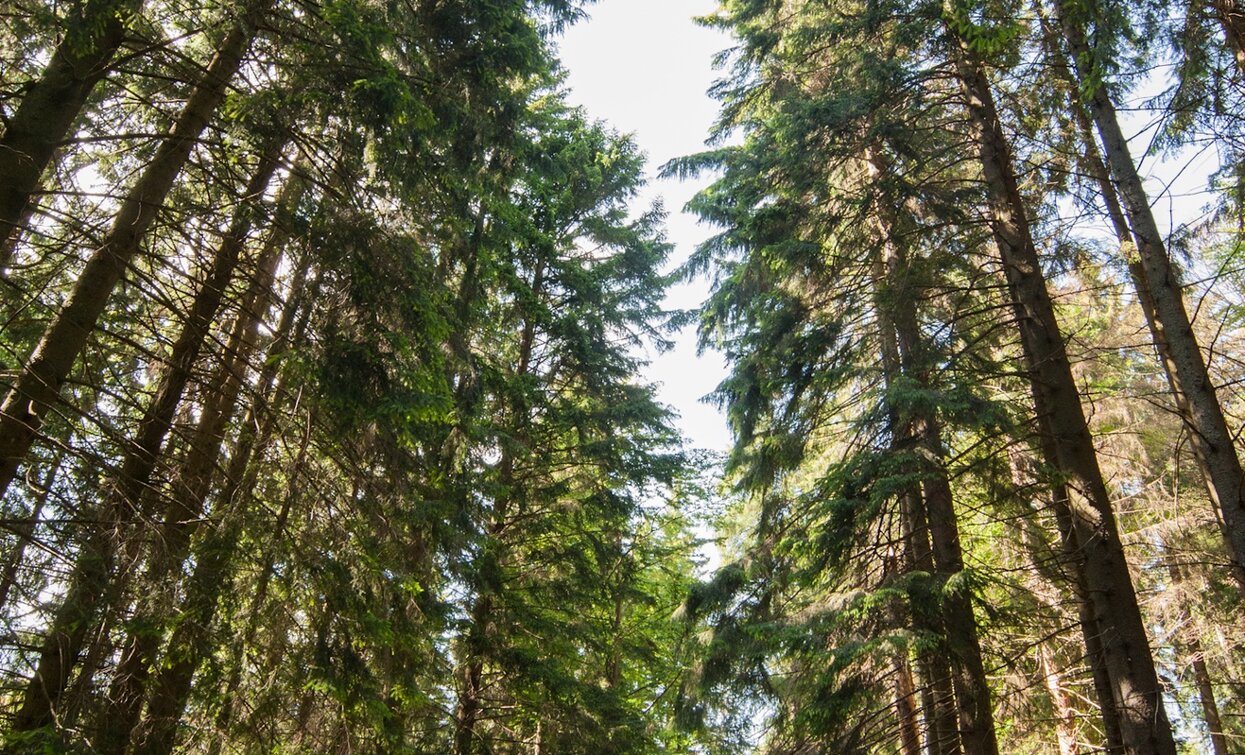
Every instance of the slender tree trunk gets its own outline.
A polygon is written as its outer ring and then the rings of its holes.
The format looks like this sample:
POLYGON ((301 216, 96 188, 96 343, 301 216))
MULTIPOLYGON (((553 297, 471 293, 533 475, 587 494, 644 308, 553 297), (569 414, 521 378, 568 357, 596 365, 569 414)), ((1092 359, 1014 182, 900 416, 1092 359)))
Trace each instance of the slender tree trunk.
MULTIPOLYGON (((954 696, 950 664, 945 654, 927 648, 918 651, 917 666, 922 682, 921 703, 926 732, 926 748, 930 755, 959 755, 963 752, 958 734, 958 717, 954 696)), ((917 489, 902 496, 900 504, 903 508, 901 515, 907 529, 906 544, 909 571, 917 571, 931 574, 935 571, 923 498, 917 489)), ((923 603, 925 596, 917 596, 912 609, 914 628, 920 632, 940 637, 945 633, 938 613, 923 603)))
MULTIPOLYGON (((85 5, 79 18, 69 20, 71 29, 62 39, 39 79, 33 84, 8 122, 0 142, 0 249, 11 250, 10 242, 30 215, 30 202, 57 147, 63 142, 91 92, 103 77, 125 37, 126 22, 141 8, 142 0, 92 0, 85 5)), ((7 267, 8 255, 0 259, 0 268, 7 267)))
POLYGON ((9 596, 16 583, 18 573, 24 560, 27 547, 32 542, 44 508, 50 495, 52 485, 63 464, 64 451, 58 453, 50 465, 35 494, 35 498, 24 520, 13 527, 17 539, 0 575, 0 610, 8 605, 9 596))
POLYGON ((893 672, 896 678, 895 695, 895 704, 900 743, 900 752, 904 755, 921 755, 921 742, 916 705, 917 695, 910 665, 906 656, 895 656, 893 672))
MULTIPOLYGON (((1233 573, 1243 594, 1245 589, 1245 476, 1222 407, 1185 307, 1180 279, 1167 251, 1107 88, 1100 82, 1085 93, 1086 104, 1099 133, 1109 168, 1130 223, 1141 280, 1148 295, 1153 317, 1151 326, 1191 439, 1204 474, 1207 491, 1221 515, 1233 573)), ((1065 0, 1055 0, 1055 6, 1082 89, 1086 91, 1086 81, 1094 81, 1098 67, 1085 36, 1084 9, 1065 0)))
POLYGON ((1050 650, 1044 642, 1036 647, 1040 672, 1054 710, 1056 736, 1060 755, 1080 755, 1080 748, 1077 736, 1076 713, 1050 650))
MULTIPOLYGON (((998 755, 990 696, 970 594, 963 590, 943 591, 942 606, 945 641, 950 654, 961 743, 967 752, 983 755, 998 755)), ((921 484, 930 531, 933 560, 942 585, 964 572, 964 566, 953 496, 945 465, 946 454, 938 421, 927 412, 902 408, 897 411, 904 434, 909 435, 922 468, 921 484)), ((922 339, 906 253, 896 241, 899 221, 884 198, 874 215, 880 234, 881 271, 879 308, 888 312, 885 320, 894 329, 901 374, 923 388, 929 388, 926 347, 922 339)), ((890 169, 877 149, 867 149, 865 159, 870 179, 876 183, 885 179, 890 169)))
MULTIPOLYGON (((983 66, 969 45, 947 25, 952 37, 952 51, 978 145, 983 176, 989 196, 990 218, 1018 327, 1037 412, 1050 432, 1059 472, 1068 477, 1072 513, 1092 603, 1100 632, 1126 752, 1137 755, 1176 755, 1174 738, 1162 701, 1162 692, 1111 504, 1085 417, 1031 232, 1006 141, 983 66)), ((950 6, 948 15, 955 18, 955 8, 950 6)))
MULTIPOLYGON (((483 707, 483 685, 484 660, 493 630, 495 601, 502 588, 501 584, 483 584, 479 589, 471 614, 471 622, 465 644, 464 660, 459 664, 462 680, 455 720, 455 734, 454 755, 469 755, 478 751, 476 726, 483 707)), ((498 476, 504 493, 496 499, 486 537, 496 542, 501 540, 506 529, 516 483, 514 467, 514 449, 508 445, 503 447, 498 476)), ((515 375, 520 378, 529 374, 536 334, 536 322, 527 317, 520 335, 519 351, 515 375)), ((520 399, 510 401, 509 411, 515 426, 515 441, 524 444, 529 412, 520 399)), ((544 263, 539 262, 533 274, 531 289, 534 296, 539 296, 543 290, 545 270, 544 263)), ((483 570, 495 574, 497 568, 483 570)), ((496 553, 485 557, 500 558, 496 553)))
POLYGON ((1188 649, 1193 659, 1192 667, 1199 691, 1199 700, 1212 745, 1214 755, 1229 755, 1228 743, 1210 675, 1204 659, 1204 654, 1200 643, 1195 639, 1188 644, 1188 649))
MULTIPOLYGON (((90 256, 65 304, 51 322, 0 407, 0 496, 6 491, 35 438, 43 416, 57 400, 62 386, 104 310, 110 297, 140 247, 201 134, 225 96, 229 82, 236 75, 251 40, 273 0, 252 0, 236 25, 227 34, 201 80, 196 85, 178 119, 138 181, 127 196, 101 246, 90 256)), ((15 726, 28 727, 28 721, 41 721, 35 729, 51 720, 30 697, 32 707, 19 716, 15 726)), ((44 675, 31 688, 44 688, 54 697, 64 685, 44 675)), ((48 671, 55 677, 60 671, 49 666, 48 671)))

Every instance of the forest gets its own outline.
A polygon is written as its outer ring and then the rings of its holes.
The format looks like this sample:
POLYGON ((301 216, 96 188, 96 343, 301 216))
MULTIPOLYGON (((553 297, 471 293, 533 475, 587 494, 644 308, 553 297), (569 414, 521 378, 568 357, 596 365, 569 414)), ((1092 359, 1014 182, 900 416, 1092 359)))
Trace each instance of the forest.
POLYGON ((634 139, 570 103, 557 39, 593 11, 588 0, 0 0, 0 753, 259 753, 932 755, 1245 753, 1245 217, 1245 2, 1229 0, 727 0, 697 22, 722 31, 716 122, 703 151, 651 166, 634 139), (731 425, 732 448, 718 455, 687 443, 645 369, 683 328, 726 359, 728 374, 711 397, 731 425), (638 199, 649 173, 705 183, 685 209, 711 229, 707 242, 681 255, 666 235, 667 209, 638 199), (706 286, 700 308, 671 310, 664 292, 686 280, 706 286), (1190 174, 1198 184, 1177 216, 1169 187, 1190 174))

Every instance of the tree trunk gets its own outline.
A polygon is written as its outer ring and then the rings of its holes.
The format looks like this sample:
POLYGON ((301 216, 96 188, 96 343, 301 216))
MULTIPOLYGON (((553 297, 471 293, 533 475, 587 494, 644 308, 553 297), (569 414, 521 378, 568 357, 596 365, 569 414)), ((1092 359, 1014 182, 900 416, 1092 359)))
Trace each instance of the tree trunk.
POLYGON ((1077 737, 1076 714, 1050 650, 1045 643, 1037 645, 1036 651, 1038 658, 1039 669, 1052 704, 1054 713, 1057 742, 1060 755, 1080 755, 1080 748, 1077 737))
MULTIPOLYGON (((230 80, 236 75, 247 48, 272 0, 254 0, 222 42, 202 79, 197 83, 177 121, 123 203, 100 247, 90 256, 66 302, 50 324, 0 407, 0 496, 6 491, 36 436, 42 417, 59 398, 61 387, 105 309, 109 299, 144 240, 199 137, 224 98, 230 80)), ((64 684, 44 675, 30 689, 36 697, 57 694, 64 684)), ((27 727, 27 720, 49 722, 49 711, 38 711, 44 706, 27 697, 33 707, 18 717, 16 726, 27 727)), ((61 672, 49 665, 48 671, 55 677, 61 672)))
MULTIPOLYGON (((177 726, 185 709, 195 671, 208 652, 208 631, 215 616, 219 587, 226 579, 234 554, 235 536, 228 541, 215 542, 207 557, 196 569, 183 604, 182 617, 171 639, 152 689, 147 714, 133 749, 134 755, 167 755, 173 752, 176 741, 177 726)), ((282 506, 273 525, 274 543, 280 541, 301 492, 299 477, 305 467, 314 419, 308 417, 282 506)), ((262 566, 246 630, 239 646, 240 651, 253 646, 262 609, 266 602, 272 574, 273 557, 270 553, 262 566)), ((236 683, 228 693, 228 701, 236 691, 236 683)), ((239 520, 244 512, 236 511, 234 518, 239 520)), ((235 666, 240 672, 241 658, 235 666)), ((220 731, 217 736, 225 737, 225 731, 220 731)), ((237 527, 230 527, 231 532, 237 532, 237 527)))
POLYGON ((26 548, 32 542, 43 510, 50 495, 52 485, 63 463, 64 451, 58 453, 49 466, 47 471, 35 494, 35 499, 24 520, 14 525, 12 529, 17 539, 0 575, 0 610, 8 605, 9 596, 17 580, 17 576, 25 557, 26 548))
POLYGON ((915 702, 917 697, 911 669, 907 657, 897 655, 894 662, 894 673, 896 677, 895 704, 901 755, 921 755, 921 743, 915 702))
MULTIPOLYGON (((465 644, 464 659, 459 663, 462 680, 455 720, 454 755, 470 755, 478 750, 476 725, 483 706, 483 685, 484 659, 487 653, 486 643, 493 634, 495 599, 502 589, 501 584, 484 584, 479 587, 465 644)), ((503 492, 495 501, 486 537, 497 542, 501 539, 507 526, 510 507, 513 502, 513 489, 516 484, 514 468, 514 448, 507 444, 502 450, 498 476, 503 492)), ((520 335, 519 350, 515 375, 521 378, 530 372, 537 325, 533 319, 526 318, 520 335)), ((514 437, 517 443, 525 442, 525 427, 529 419, 529 411, 518 398, 509 402, 509 410, 515 426, 514 437)), ((544 262, 537 262, 530 289, 535 297, 543 291, 545 270, 544 262)), ((489 573, 496 573, 498 569, 485 569, 489 573)), ((500 558, 496 553, 485 557, 500 558)))
MULTIPOLYGON (((58 146, 63 142, 91 92, 103 77, 124 39, 127 21, 141 8, 142 0, 91 0, 84 7, 80 18, 70 20, 71 29, 61 40, 39 79, 33 84, 8 122, 0 142, 0 249, 14 249, 11 243, 30 214, 30 201, 58 146)), ((0 268, 7 267, 7 256, 0 260, 0 268)))
POLYGON ((1200 704, 1211 741, 1214 755, 1229 755, 1228 745, 1213 687, 1200 642, 1195 639, 1187 645, 1193 659, 1192 667, 1198 687, 1200 704))
MULTIPOLYGON (((960 739, 966 752, 983 755, 997 755, 998 749, 988 686, 971 598, 967 590, 943 591, 941 598, 945 640, 951 662, 960 739)), ((922 468, 921 484, 930 534, 934 565, 940 586, 962 574, 964 566, 953 496, 945 465, 945 452, 938 420, 927 412, 900 407, 891 409, 898 417, 897 437, 907 439, 922 468)), ((929 387, 926 347, 921 334, 905 251, 897 242, 898 222, 885 197, 874 213, 880 236, 881 271, 879 309, 887 314, 881 321, 893 327, 899 362, 899 374, 923 388, 929 387)), ((865 156, 869 176, 876 184, 890 173, 883 155, 870 147, 865 156)))
POLYGON ((151 662, 164 636, 157 629, 167 617, 172 590, 200 522, 223 444, 227 424, 234 414, 248 365, 258 346, 259 328, 271 302, 272 280, 280 256, 278 244, 268 243, 257 264, 257 274, 245 296, 228 339, 224 356, 205 392, 206 399, 185 460, 174 483, 174 489, 153 546, 143 583, 147 589, 132 622, 109 694, 109 702, 95 746, 104 755, 123 754, 140 713, 151 662))
MULTIPOLYGON (((119 476, 109 487, 101 510, 106 524, 85 541, 70 579, 70 588, 50 627, 35 675, 30 682, 22 710, 14 724, 14 731, 34 730, 50 723, 56 701, 67 683, 86 636, 96 621, 98 613, 111 605, 121 586, 114 574, 118 554, 126 540, 132 521, 141 516, 138 503, 149 482, 193 366, 232 273, 253 213, 245 208, 220 246, 207 280, 195 298, 188 321, 173 348, 170 364, 129 446, 119 476)), ((276 167, 279 146, 263 157, 248 189, 248 197, 261 197, 276 167)), ((49 328, 49 334, 57 330, 59 320, 49 328)), ((20 382, 10 398, 20 390, 20 382)), ((15 463, 9 471, 16 472, 15 463)))
POLYGON ((1240 73, 1245 77, 1245 7, 1242 7, 1240 0, 1211 0, 1211 6, 1224 31, 1226 43, 1234 58, 1240 73))
MULTIPOLYGON (((1179 276, 1171 261, 1107 89, 1100 82, 1083 96, 1100 136, 1109 168, 1129 219, 1142 279, 1153 313, 1152 328, 1172 386, 1205 478, 1208 494, 1221 515, 1233 573, 1243 594, 1245 593, 1245 479, 1232 436, 1185 307, 1179 276)), ((1086 81, 1095 81, 1097 66, 1085 37, 1083 15, 1066 0, 1056 0, 1055 5, 1081 85, 1079 89, 1086 91, 1086 81)))
MULTIPOLYGON (((1111 678, 1114 704, 1119 714, 1125 753, 1140 755, 1176 755, 1174 737, 1163 706, 1161 688, 1108 494, 1050 298, 1001 125, 984 68, 967 42, 948 24, 953 54, 980 153, 980 161, 989 199, 990 220, 1019 330, 1036 409, 1050 435, 1058 471, 1067 477, 1071 508, 1092 604, 1102 639, 1104 660, 1111 678)), ((955 7, 948 7, 948 16, 955 18, 955 7)))

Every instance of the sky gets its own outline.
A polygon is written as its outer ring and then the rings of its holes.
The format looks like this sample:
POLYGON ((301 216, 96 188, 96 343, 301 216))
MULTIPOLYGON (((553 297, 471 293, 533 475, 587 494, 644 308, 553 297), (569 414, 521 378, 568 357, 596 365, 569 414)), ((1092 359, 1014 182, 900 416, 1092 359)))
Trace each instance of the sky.
MULTIPOLYGON (((631 134, 648 158, 650 182, 634 207, 641 209, 660 199, 669 214, 667 225, 668 240, 676 246, 671 265, 682 262, 712 230, 681 209, 708 180, 657 180, 656 173, 669 159, 701 151, 717 112, 717 103, 705 93, 718 76, 712 67, 713 55, 731 44, 728 36, 696 25, 692 19, 715 10, 715 0, 603 0, 587 8, 591 18, 570 28, 559 42, 560 57, 569 74, 570 102, 584 107, 590 116, 605 121, 620 132, 631 134)), ((680 412, 679 427, 693 447, 725 450, 730 440, 723 415, 714 407, 701 401, 726 376, 722 357, 711 352, 698 357, 695 333, 690 329, 676 336, 674 350, 654 357, 644 377, 659 386, 659 400, 680 412)), ((709 292, 707 280, 673 288, 665 304, 672 309, 697 307, 709 292)))

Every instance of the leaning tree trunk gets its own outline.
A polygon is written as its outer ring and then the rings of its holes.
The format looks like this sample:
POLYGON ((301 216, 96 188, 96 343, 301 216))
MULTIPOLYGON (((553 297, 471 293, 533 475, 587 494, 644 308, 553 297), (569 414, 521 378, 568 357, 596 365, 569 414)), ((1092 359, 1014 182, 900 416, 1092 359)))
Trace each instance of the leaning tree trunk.
POLYGON ((1068 479, 1073 518, 1092 604, 1102 638, 1104 660, 1111 678, 1113 702, 1118 711, 1125 752, 1134 755, 1176 755, 1173 733, 1163 706, 1162 693, 1111 502, 1101 471, 1033 238, 1003 130, 983 65, 970 45, 956 30, 957 9, 947 0, 951 49, 979 151, 982 174, 988 191, 990 220, 1016 319, 1037 413, 1049 430, 1058 471, 1068 479))
MULTIPOLYGON (((224 97, 228 83, 236 72, 270 0, 257 0, 227 35, 200 83, 195 87, 179 119, 123 205, 103 243, 89 259, 64 307, 46 330, 37 348, 0 408, 0 495, 7 488, 36 435, 40 415, 50 408, 130 260, 133 258, 198 138, 224 97)), ((36 670, 27 686, 20 709, 11 727, 15 733, 38 729, 51 724, 87 631, 106 595, 120 533, 101 530, 83 544, 68 591, 45 638, 36 670)))
MULTIPOLYGON (((103 77, 125 37, 126 25, 142 4, 142 0, 90 0, 83 9, 80 18, 71 20, 72 29, 61 40, 39 79, 32 84, 0 137, 0 249, 8 251, 30 213, 30 202, 58 146, 63 142, 91 92, 103 77)), ((0 259, 0 269, 7 265, 8 259, 0 259)))
MULTIPOLYGON (((261 373, 218 497, 219 522, 196 548, 195 567, 178 613, 179 619, 163 656, 139 737, 143 747, 157 753, 171 750, 175 741, 177 726, 189 699, 194 673, 212 650, 211 630, 220 597, 230 586, 238 554, 235 550, 251 510, 250 502, 276 422, 279 403, 286 396, 285 380, 276 380, 280 362, 275 357, 302 340, 308 321, 304 307, 310 257, 306 257, 296 273, 280 318, 266 364, 261 373)), ((216 737, 209 752, 216 753, 228 733, 234 710, 233 701, 241 681, 243 653, 255 643, 261 612, 266 603, 275 557, 271 551, 263 559, 244 634, 232 649, 228 680, 220 698, 216 737)), ((282 537, 299 487, 292 483, 270 533, 274 543, 282 537)), ((309 419, 303 443, 309 443, 310 423, 309 419)))
POLYGON ((1153 318, 1151 324, 1194 449, 1203 472, 1208 494, 1220 513, 1235 580, 1245 594, 1245 478, 1234 442, 1184 303, 1179 276, 1169 256, 1108 91, 1098 78, 1098 67, 1085 36, 1084 6, 1056 0, 1055 5, 1087 105, 1101 138, 1105 155, 1136 242, 1136 258, 1153 318))
POLYGON ((185 458, 173 483, 173 489, 142 580, 145 590, 130 626, 129 637, 121 644, 125 649, 115 671, 95 748, 103 754, 123 754, 140 713, 151 663, 163 636, 152 628, 160 626, 168 614, 171 588, 175 585, 191 539, 200 521, 223 443, 225 429, 235 410, 247 368, 257 348, 260 324, 269 306, 274 272, 280 255, 275 244, 265 244, 253 282, 243 298, 239 313, 231 329, 223 357, 208 385, 204 386, 205 400, 185 458))
MULTIPOLYGON (((173 128, 160 144, 155 155, 125 199, 101 245, 90 256, 66 302, 51 323, 0 406, 0 496, 6 491, 36 436, 43 416, 58 399, 61 387, 104 311, 109 299, 141 245, 204 129, 225 97, 228 84, 236 74, 259 24, 273 0, 253 0, 222 42, 201 80, 197 83, 173 128)), ((33 704, 29 715, 46 722, 47 712, 38 713, 39 704, 33 704)), ((54 691, 60 685, 45 677, 37 683, 54 691)), ((27 727, 26 713, 20 714, 14 726, 27 727)))

